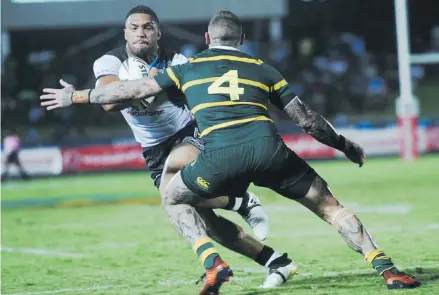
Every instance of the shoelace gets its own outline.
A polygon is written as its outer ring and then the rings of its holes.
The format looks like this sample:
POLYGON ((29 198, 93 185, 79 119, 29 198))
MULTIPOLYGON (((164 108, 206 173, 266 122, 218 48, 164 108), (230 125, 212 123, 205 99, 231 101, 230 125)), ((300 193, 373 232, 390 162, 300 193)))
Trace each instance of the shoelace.
POLYGON ((206 273, 203 273, 199 279, 194 283, 197 284, 198 284, 203 281, 206 276, 206 273))

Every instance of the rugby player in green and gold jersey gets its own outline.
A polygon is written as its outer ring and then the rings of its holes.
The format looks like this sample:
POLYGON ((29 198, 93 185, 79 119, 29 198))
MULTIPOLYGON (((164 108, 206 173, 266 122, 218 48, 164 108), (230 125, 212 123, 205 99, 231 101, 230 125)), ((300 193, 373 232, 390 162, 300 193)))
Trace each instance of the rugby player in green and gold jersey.
POLYGON ((107 104, 148 97, 176 87, 186 95, 188 105, 195 117, 205 143, 205 149, 194 162, 185 166, 171 181, 166 190, 164 208, 176 229, 191 246, 200 258, 206 270, 206 282, 200 294, 218 294, 221 284, 229 279, 232 274, 230 267, 219 255, 207 235, 205 226, 193 206, 209 206, 214 198, 224 195, 232 196, 242 194, 251 183, 268 188, 305 206, 325 221, 333 225, 350 248, 362 255, 384 279, 389 289, 419 287, 421 283, 396 268, 391 259, 380 250, 356 215, 338 202, 323 179, 304 161, 285 145, 267 111, 267 104, 271 103, 284 110, 295 123, 318 141, 341 151, 353 162, 361 167, 366 159, 362 148, 336 132, 332 126, 321 116, 307 107, 290 89, 287 83, 278 71, 261 61, 238 51, 243 39, 241 23, 233 13, 222 10, 211 19, 205 39, 210 48, 191 59, 190 63, 171 67, 153 78, 115 83, 98 89, 78 91, 71 89, 45 89, 46 95, 41 96, 42 105, 50 109, 69 106, 73 103, 88 103, 107 104))

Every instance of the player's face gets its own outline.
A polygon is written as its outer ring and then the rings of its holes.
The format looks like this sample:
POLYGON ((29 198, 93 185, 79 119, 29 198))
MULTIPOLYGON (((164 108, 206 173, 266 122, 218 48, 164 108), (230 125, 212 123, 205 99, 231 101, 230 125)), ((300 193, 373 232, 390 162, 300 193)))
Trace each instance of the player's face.
POLYGON ((127 42, 129 48, 133 54, 137 56, 141 56, 145 54, 154 53, 158 48, 157 42, 160 38, 161 34, 158 25, 150 15, 138 13, 139 14, 132 14, 126 21, 124 32, 125 32, 125 39, 127 42))

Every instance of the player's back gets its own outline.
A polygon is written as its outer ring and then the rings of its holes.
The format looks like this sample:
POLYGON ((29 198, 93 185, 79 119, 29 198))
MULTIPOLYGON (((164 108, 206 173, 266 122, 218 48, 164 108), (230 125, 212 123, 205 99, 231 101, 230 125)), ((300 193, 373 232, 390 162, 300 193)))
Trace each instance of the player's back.
POLYGON ((274 88, 276 78, 272 72, 272 68, 259 60, 235 49, 227 47, 207 49, 190 60, 190 65, 184 69, 179 77, 181 89, 185 94, 190 108, 196 119, 207 148, 216 148, 245 142, 256 138, 277 135, 277 130, 268 113, 267 106, 269 97, 274 88))

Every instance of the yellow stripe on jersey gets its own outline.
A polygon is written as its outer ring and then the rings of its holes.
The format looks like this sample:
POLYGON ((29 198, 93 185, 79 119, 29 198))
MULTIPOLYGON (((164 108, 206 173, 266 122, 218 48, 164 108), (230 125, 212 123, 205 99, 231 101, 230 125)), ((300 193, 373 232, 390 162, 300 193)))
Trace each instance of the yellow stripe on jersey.
POLYGON ((226 55, 218 55, 220 56, 205 57, 195 58, 190 58, 189 61, 191 63, 196 63, 212 61, 225 60, 237 61, 239 62, 250 63, 259 65, 263 64, 263 61, 259 59, 255 59, 242 57, 226 55))
POLYGON ((224 102, 219 102, 203 103, 198 105, 191 110, 191 111, 194 115, 199 110, 213 107, 224 106, 244 105, 251 105, 263 108, 267 111, 267 107, 264 105, 260 103, 249 102, 235 101, 222 101, 224 102))
POLYGON ((190 87, 202 84, 213 82, 219 78, 221 77, 211 77, 209 78, 199 79, 190 81, 186 83, 182 86, 182 91, 184 92, 190 87))
POLYGON ((266 85, 262 83, 255 81, 246 79, 238 78, 238 82, 242 84, 253 86, 260 88, 266 91, 267 92, 271 91, 270 90, 269 86, 266 85))
MULTIPOLYGON (((199 79, 190 81, 186 83, 182 86, 182 91, 184 92, 190 87, 198 85, 207 83, 211 83, 215 81, 221 77, 208 77, 210 78, 199 79)), ((270 91, 270 87, 260 82, 247 79, 238 78, 238 83, 253 86, 260 88, 265 91, 268 92, 270 91)))
POLYGON ((248 119, 235 120, 215 125, 208 128, 207 128, 201 132, 200 137, 202 137, 212 132, 212 131, 232 126, 234 125, 246 123, 256 121, 268 121, 273 122, 270 118, 263 116, 257 116, 259 117, 247 118, 248 119))
POLYGON ((166 72, 167 72, 169 76, 173 81, 176 85, 179 90, 180 88, 180 83, 178 79, 172 70, 172 69, 168 67, 166 70, 166 72))
POLYGON ((276 91, 287 85, 288 85, 288 84, 284 78, 283 80, 282 80, 274 85, 273 87, 273 91, 276 91))

